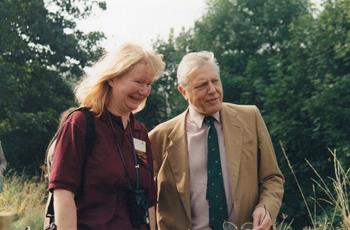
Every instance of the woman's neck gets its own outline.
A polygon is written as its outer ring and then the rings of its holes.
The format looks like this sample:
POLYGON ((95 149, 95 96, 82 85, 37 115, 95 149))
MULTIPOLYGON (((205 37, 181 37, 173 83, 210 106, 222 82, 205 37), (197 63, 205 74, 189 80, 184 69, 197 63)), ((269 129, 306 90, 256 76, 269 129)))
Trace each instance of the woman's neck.
POLYGON ((120 116, 123 124, 124 129, 126 128, 129 120, 130 114, 130 112, 127 113, 123 113, 116 108, 111 106, 109 106, 107 107, 109 112, 116 116, 120 116))

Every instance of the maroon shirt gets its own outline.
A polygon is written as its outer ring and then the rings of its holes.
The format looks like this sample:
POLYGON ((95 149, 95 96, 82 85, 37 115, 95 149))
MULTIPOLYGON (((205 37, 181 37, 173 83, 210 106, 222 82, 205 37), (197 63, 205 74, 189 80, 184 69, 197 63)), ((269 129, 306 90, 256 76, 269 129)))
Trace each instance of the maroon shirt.
MULTIPOLYGON (((78 229, 109 230, 123 229, 124 230, 134 229, 131 225, 129 218, 127 203, 127 193, 128 182, 120 154, 124 156, 127 173, 133 184, 135 184, 136 178, 132 148, 131 135, 135 138, 146 142, 146 152, 136 151, 138 158, 141 163, 140 170, 140 183, 143 188, 148 191, 148 198, 149 206, 154 206, 156 202, 155 185, 153 179, 152 157, 150 144, 145 127, 131 115, 129 126, 124 130, 122 123, 121 118, 113 115, 108 112, 98 118, 95 116, 95 138, 92 153, 87 158, 85 169, 85 175, 82 193, 76 201, 78 222, 78 229), (119 144, 121 152, 117 149, 119 144)), ((72 114, 65 122, 58 135, 50 177, 49 189, 51 191, 55 189, 64 189, 75 193, 80 189, 82 170, 82 163, 85 156, 85 141, 86 123, 84 114, 78 110, 72 114)), ((143 226, 138 229, 147 229, 147 226, 143 226)))

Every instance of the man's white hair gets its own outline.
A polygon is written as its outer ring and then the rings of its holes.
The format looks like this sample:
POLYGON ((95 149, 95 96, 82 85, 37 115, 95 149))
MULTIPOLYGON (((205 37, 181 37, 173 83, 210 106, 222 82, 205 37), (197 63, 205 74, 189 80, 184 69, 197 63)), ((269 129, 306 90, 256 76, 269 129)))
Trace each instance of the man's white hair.
POLYGON ((192 52, 185 55, 182 59, 178 66, 177 73, 177 80, 179 85, 181 85, 185 86, 188 82, 190 76, 196 71, 200 68, 206 65, 212 65, 217 71, 219 76, 219 67, 217 63, 213 53, 211 52, 205 51, 201 51, 199 52, 192 52))

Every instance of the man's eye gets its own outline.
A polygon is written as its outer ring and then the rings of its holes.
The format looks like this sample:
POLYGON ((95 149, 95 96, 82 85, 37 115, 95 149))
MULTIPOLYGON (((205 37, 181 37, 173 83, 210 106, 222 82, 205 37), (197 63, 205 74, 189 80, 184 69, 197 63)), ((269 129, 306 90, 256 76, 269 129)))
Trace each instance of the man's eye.
POLYGON ((198 89, 206 87, 207 83, 204 83, 200 84, 194 87, 198 89))

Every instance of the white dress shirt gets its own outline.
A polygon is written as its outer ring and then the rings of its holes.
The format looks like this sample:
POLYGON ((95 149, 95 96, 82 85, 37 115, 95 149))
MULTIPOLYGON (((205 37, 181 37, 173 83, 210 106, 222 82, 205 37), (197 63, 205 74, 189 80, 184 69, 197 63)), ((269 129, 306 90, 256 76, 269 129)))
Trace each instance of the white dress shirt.
MULTIPOLYGON (((199 113, 190 104, 186 117, 186 127, 188 148, 190 179, 190 195, 191 207, 192 229, 195 230, 206 230, 210 229, 209 224, 209 207, 206 199, 207 181, 207 157, 208 151, 207 147, 208 127, 203 121, 205 116, 199 113)), ((213 115, 216 121, 214 122, 218 137, 219 144, 221 165, 222 169, 224 186, 228 211, 229 219, 232 219, 232 212, 233 206, 231 200, 231 183, 228 177, 228 170, 222 125, 219 112, 218 112, 213 115)))

